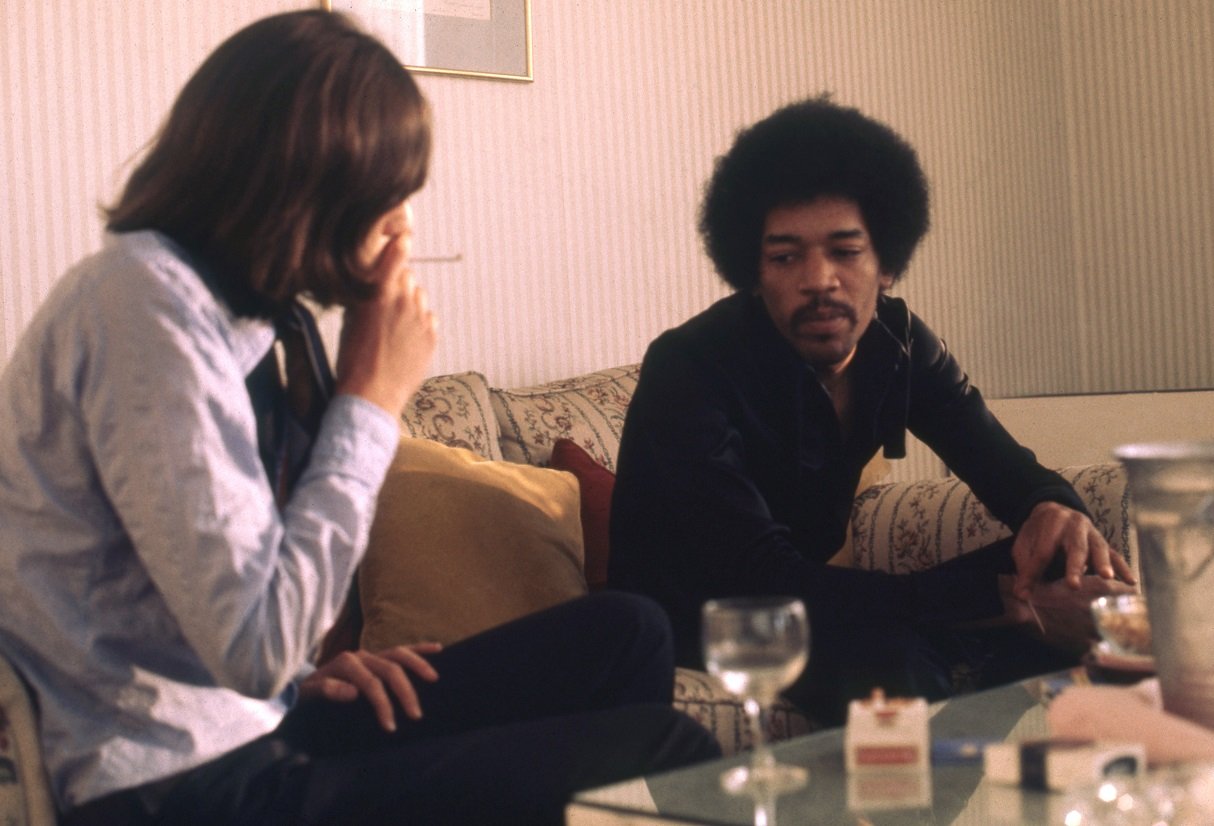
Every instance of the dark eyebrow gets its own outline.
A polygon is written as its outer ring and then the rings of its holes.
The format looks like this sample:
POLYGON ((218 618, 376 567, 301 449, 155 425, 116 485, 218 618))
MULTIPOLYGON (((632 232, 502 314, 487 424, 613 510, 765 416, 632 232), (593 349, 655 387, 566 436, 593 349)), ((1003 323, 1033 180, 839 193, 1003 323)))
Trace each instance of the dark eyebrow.
POLYGON ((839 240, 860 239, 864 238, 866 234, 864 230, 859 228, 847 230, 839 230, 834 232, 829 235, 830 240, 839 240))
MULTIPOLYGON (((803 244, 804 240, 801 236, 794 234, 768 234, 762 238, 762 244, 803 244)), ((828 235, 828 241, 839 241, 866 237, 863 228, 836 230, 828 235)))

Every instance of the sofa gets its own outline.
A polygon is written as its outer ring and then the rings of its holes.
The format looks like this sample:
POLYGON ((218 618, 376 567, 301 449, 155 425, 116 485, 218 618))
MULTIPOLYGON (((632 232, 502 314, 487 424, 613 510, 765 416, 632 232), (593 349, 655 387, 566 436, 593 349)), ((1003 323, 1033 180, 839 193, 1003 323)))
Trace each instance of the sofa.
MULTIPOLYGON (((430 638, 450 642, 515 616, 604 587, 608 554, 607 517, 620 432, 640 367, 631 364, 525 388, 495 389, 483 375, 473 371, 429 378, 402 415, 402 445, 382 491, 366 557, 343 614, 318 651, 318 660, 359 644, 369 647, 430 638)), ((1008 533, 955 477, 888 481, 888 466, 878 459, 866 471, 856 498, 848 544, 833 563, 902 574, 935 565, 1008 533)), ((54 823, 54 813, 38 754, 35 711, 20 680, 0 657, 0 826, 41 826, 54 823)), ((1108 460, 1060 468, 1081 494, 1110 544, 1137 567, 1123 468, 1108 460)), ((727 755, 749 747, 750 737, 740 704, 704 673, 680 668, 676 673, 674 704, 714 732, 727 755)), ((812 730, 814 723, 785 703, 770 714, 768 735, 779 740, 812 730)))
MULTIPOLYGON (((488 603, 518 595, 539 571, 542 578, 567 580, 547 593, 532 595, 528 609, 606 586, 607 521, 620 433, 640 365, 627 365, 533 386, 509 389, 493 387, 482 373, 467 372, 428 379, 402 416, 408 441, 432 442, 448 447, 446 460, 460 468, 470 462, 482 477, 496 471, 511 474, 505 483, 520 488, 540 481, 549 478, 548 501, 569 495, 569 487, 555 483, 558 476, 573 474, 577 490, 560 514, 545 514, 543 536, 518 513, 487 505, 478 490, 486 480, 461 478, 459 486, 433 490, 436 471, 416 469, 432 460, 433 449, 416 444, 403 447, 399 467, 389 472, 360 579, 361 601, 349 601, 355 615, 343 617, 322 658, 359 640, 366 646, 447 636, 456 606, 475 604, 478 611, 492 610, 488 603), (437 537, 431 528, 415 526, 418 513, 445 510, 449 529, 437 537), (502 526, 517 523, 528 533, 519 547, 502 546, 502 526), (430 616, 384 617, 385 613, 430 602, 430 616), (566 545, 555 549, 547 520, 566 521, 566 545), (579 556, 581 581, 569 582, 567 560, 579 556), (404 561, 399 578, 382 566, 383 557, 404 561), (483 560, 501 555, 508 561, 482 569, 483 560), (350 629, 360 621, 391 630, 350 629), (440 587, 427 587, 426 577, 441 578, 440 587), (484 530, 467 524, 480 520, 490 523, 484 530), (402 541, 402 533, 412 530, 419 534, 402 541), (441 572, 425 571, 430 564, 443 568, 441 572), (569 529, 582 539, 567 541, 569 529), (408 513, 398 524, 393 514, 408 513), (425 475, 425 486, 413 477, 425 475)), ((1009 534, 956 476, 889 482, 890 465, 878 456, 862 474, 847 544, 832 563, 902 574, 933 566, 1009 534)), ((1112 461, 1058 468, 1080 494, 1109 543, 1136 568, 1136 551, 1123 468, 1112 461)), ((676 673, 674 704, 714 732, 727 755, 749 747, 750 735, 740 703, 702 672, 681 668, 676 673)), ((768 735, 778 740, 813 730, 815 724, 788 704, 779 704, 768 719, 768 735)), ((520 612, 522 605, 510 601, 496 616, 480 617, 456 630, 454 639, 520 612)))

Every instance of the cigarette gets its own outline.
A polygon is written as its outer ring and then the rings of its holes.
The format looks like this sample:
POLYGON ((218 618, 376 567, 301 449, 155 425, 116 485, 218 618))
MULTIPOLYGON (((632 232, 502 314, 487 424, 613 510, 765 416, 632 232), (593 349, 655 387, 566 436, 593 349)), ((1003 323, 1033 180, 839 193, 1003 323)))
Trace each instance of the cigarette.
POLYGON ((1038 627, 1040 632, 1044 637, 1045 631, 1043 623, 1032 601, 1025 599, 1026 602, 1038 627))
POLYGON ((462 261, 462 253, 455 253, 455 254, 444 256, 412 256, 408 259, 410 263, 456 263, 462 261))

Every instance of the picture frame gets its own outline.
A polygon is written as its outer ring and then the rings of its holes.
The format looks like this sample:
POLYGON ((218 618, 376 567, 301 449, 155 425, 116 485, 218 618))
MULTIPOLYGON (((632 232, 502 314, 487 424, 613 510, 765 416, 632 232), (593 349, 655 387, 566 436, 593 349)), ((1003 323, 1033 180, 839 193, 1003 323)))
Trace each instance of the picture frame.
POLYGON ((409 70, 422 73, 532 82, 531 0, 321 0, 322 9, 348 13, 386 44, 409 70))

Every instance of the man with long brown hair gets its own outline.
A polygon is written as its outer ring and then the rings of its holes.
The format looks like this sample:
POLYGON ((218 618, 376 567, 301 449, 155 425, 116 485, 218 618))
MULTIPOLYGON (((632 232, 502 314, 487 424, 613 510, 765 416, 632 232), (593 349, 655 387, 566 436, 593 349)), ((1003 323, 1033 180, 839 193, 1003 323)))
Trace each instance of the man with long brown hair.
POLYGON ((669 627, 652 602, 621 595, 577 599, 444 649, 425 644, 343 654, 314 671, 308 659, 338 613, 364 549, 378 491, 398 443, 398 415, 425 375, 436 342, 435 318, 407 266, 412 219, 407 200, 425 181, 430 147, 429 111, 413 80, 386 48, 339 15, 310 10, 265 18, 234 34, 207 59, 186 85, 160 133, 109 214, 107 246, 64 276, 21 340, 0 381, 0 646, 28 682, 37 702, 47 771, 65 824, 557 823, 573 790, 716 755, 710 735, 670 706, 673 672, 669 627), (333 376, 302 298, 345 308, 339 356, 333 376))

